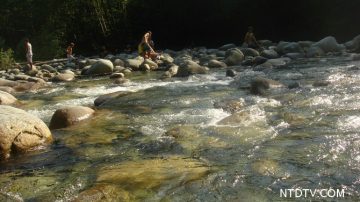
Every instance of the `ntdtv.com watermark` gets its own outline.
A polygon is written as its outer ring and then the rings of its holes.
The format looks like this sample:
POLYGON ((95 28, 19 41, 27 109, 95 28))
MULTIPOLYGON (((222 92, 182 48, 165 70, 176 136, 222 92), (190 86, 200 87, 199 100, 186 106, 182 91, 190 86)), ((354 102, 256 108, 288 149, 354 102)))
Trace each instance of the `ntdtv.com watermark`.
POLYGON ((280 189, 280 197, 283 198, 344 198, 345 196, 345 190, 343 189, 333 189, 329 188, 331 189, 280 189))

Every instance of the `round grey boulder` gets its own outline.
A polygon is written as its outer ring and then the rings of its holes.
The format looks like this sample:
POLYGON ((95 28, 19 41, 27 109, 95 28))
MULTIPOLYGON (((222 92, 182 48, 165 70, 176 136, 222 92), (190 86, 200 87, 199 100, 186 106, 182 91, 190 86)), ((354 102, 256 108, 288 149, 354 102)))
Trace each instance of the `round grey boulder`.
POLYGON ((110 74, 112 73, 114 68, 113 64, 110 60, 100 59, 100 60, 95 63, 96 64, 91 65, 91 66, 86 72, 87 75, 101 75, 110 74))

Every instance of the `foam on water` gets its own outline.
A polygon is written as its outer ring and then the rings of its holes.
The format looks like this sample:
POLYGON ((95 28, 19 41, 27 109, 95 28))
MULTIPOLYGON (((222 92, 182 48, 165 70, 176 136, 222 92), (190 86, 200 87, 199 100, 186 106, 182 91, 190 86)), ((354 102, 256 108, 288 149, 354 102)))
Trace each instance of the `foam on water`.
POLYGON ((310 105, 313 106, 323 105, 324 106, 332 106, 333 104, 333 100, 334 96, 322 95, 318 95, 320 96, 316 96, 312 98, 311 99, 310 105))
POLYGON ((360 116, 347 116, 349 117, 339 119, 337 123, 338 128, 343 131, 359 131, 360 127, 360 116))

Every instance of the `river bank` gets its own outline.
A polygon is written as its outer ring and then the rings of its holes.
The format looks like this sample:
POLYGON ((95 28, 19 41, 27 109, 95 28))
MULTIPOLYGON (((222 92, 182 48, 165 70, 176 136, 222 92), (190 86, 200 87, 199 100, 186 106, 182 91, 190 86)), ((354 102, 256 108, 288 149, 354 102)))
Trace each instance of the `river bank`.
POLYGON ((336 44, 332 38, 327 38, 319 42, 274 43, 261 41, 266 50, 262 52, 229 44, 217 49, 200 48, 175 52, 167 49, 158 63, 142 60, 134 55, 121 54, 98 60, 89 59, 79 60, 78 64, 56 64, 37 67, 35 76, 28 75, 26 81, 22 71, 11 70, 2 73, 1 87, 14 95, 18 101, 7 98, 9 104, 39 118, 51 129, 52 143, 36 142, 36 147, 24 152, 10 151, 9 159, 0 163, 1 177, 0 199, 8 200, 31 200, 44 201, 51 200, 98 201, 104 199, 120 201, 147 200, 187 201, 191 200, 224 201, 244 200, 259 201, 279 200, 279 189, 284 188, 345 188, 347 200, 359 198, 358 174, 360 170, 358 122, 359 71, 359 55, 350 52, 357 49, 356 39, 346 45, 336 44), (64 123, 60 126, 52 126, 51 122, 64 123), (52 120, 57 111, 56 121, 52 120))

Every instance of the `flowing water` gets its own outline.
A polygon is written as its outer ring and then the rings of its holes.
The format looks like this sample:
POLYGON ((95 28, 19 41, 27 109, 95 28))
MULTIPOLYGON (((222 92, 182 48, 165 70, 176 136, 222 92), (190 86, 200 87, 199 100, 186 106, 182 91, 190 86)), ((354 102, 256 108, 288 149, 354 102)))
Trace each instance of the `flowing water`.
MULTIPOLYGON (((53 145, 31 153, 20 155, 0 165, 0 200, 19 201, 63 201, 78 200, 89 201, 99 196, 115 201, 287 201, 296 200, 279 197, 280 189, 302 188, 313 189, 344 189, 346 194, 342 201, 354 201, 360 198, 360 86, 360 70, 353 67, 360 64, 341 58, 320 58, 294 61, 286 68, 266 72, 268 77, 285 82, 298 81, 303 87, 289 90, 276 90, 265 96, 255 96, 233 84, 233 78, 225 78, 225 70, 212 70, 208 75, 194 75, 185 79, 159 80, 161 72, 135 73, 130 77, 131 82, 125 86, 113 85, 108 78, 83 79, 73 83, 59 84, 35 93, 27 93, 18 98, 23 101, 20 107, 49 123, 52 115, 56 109, 69 105, 93 106, 93 101, 100 95, 120 91, 131 92, 127 95, 116 98, 97 108, 95 116, 89 120, 69 128, 52 131, 55 141, 53 145), (318 80, 328 80, 331 85, 313 88, 312 83, 318 80), (237 103, 235 110, 228 110, 226 103, 237 103)), ((253 74, 252 70, 245 70, 239 74, 253 74)), ((331 198, 320 198, 319 200, 335 200, 331 198)))

